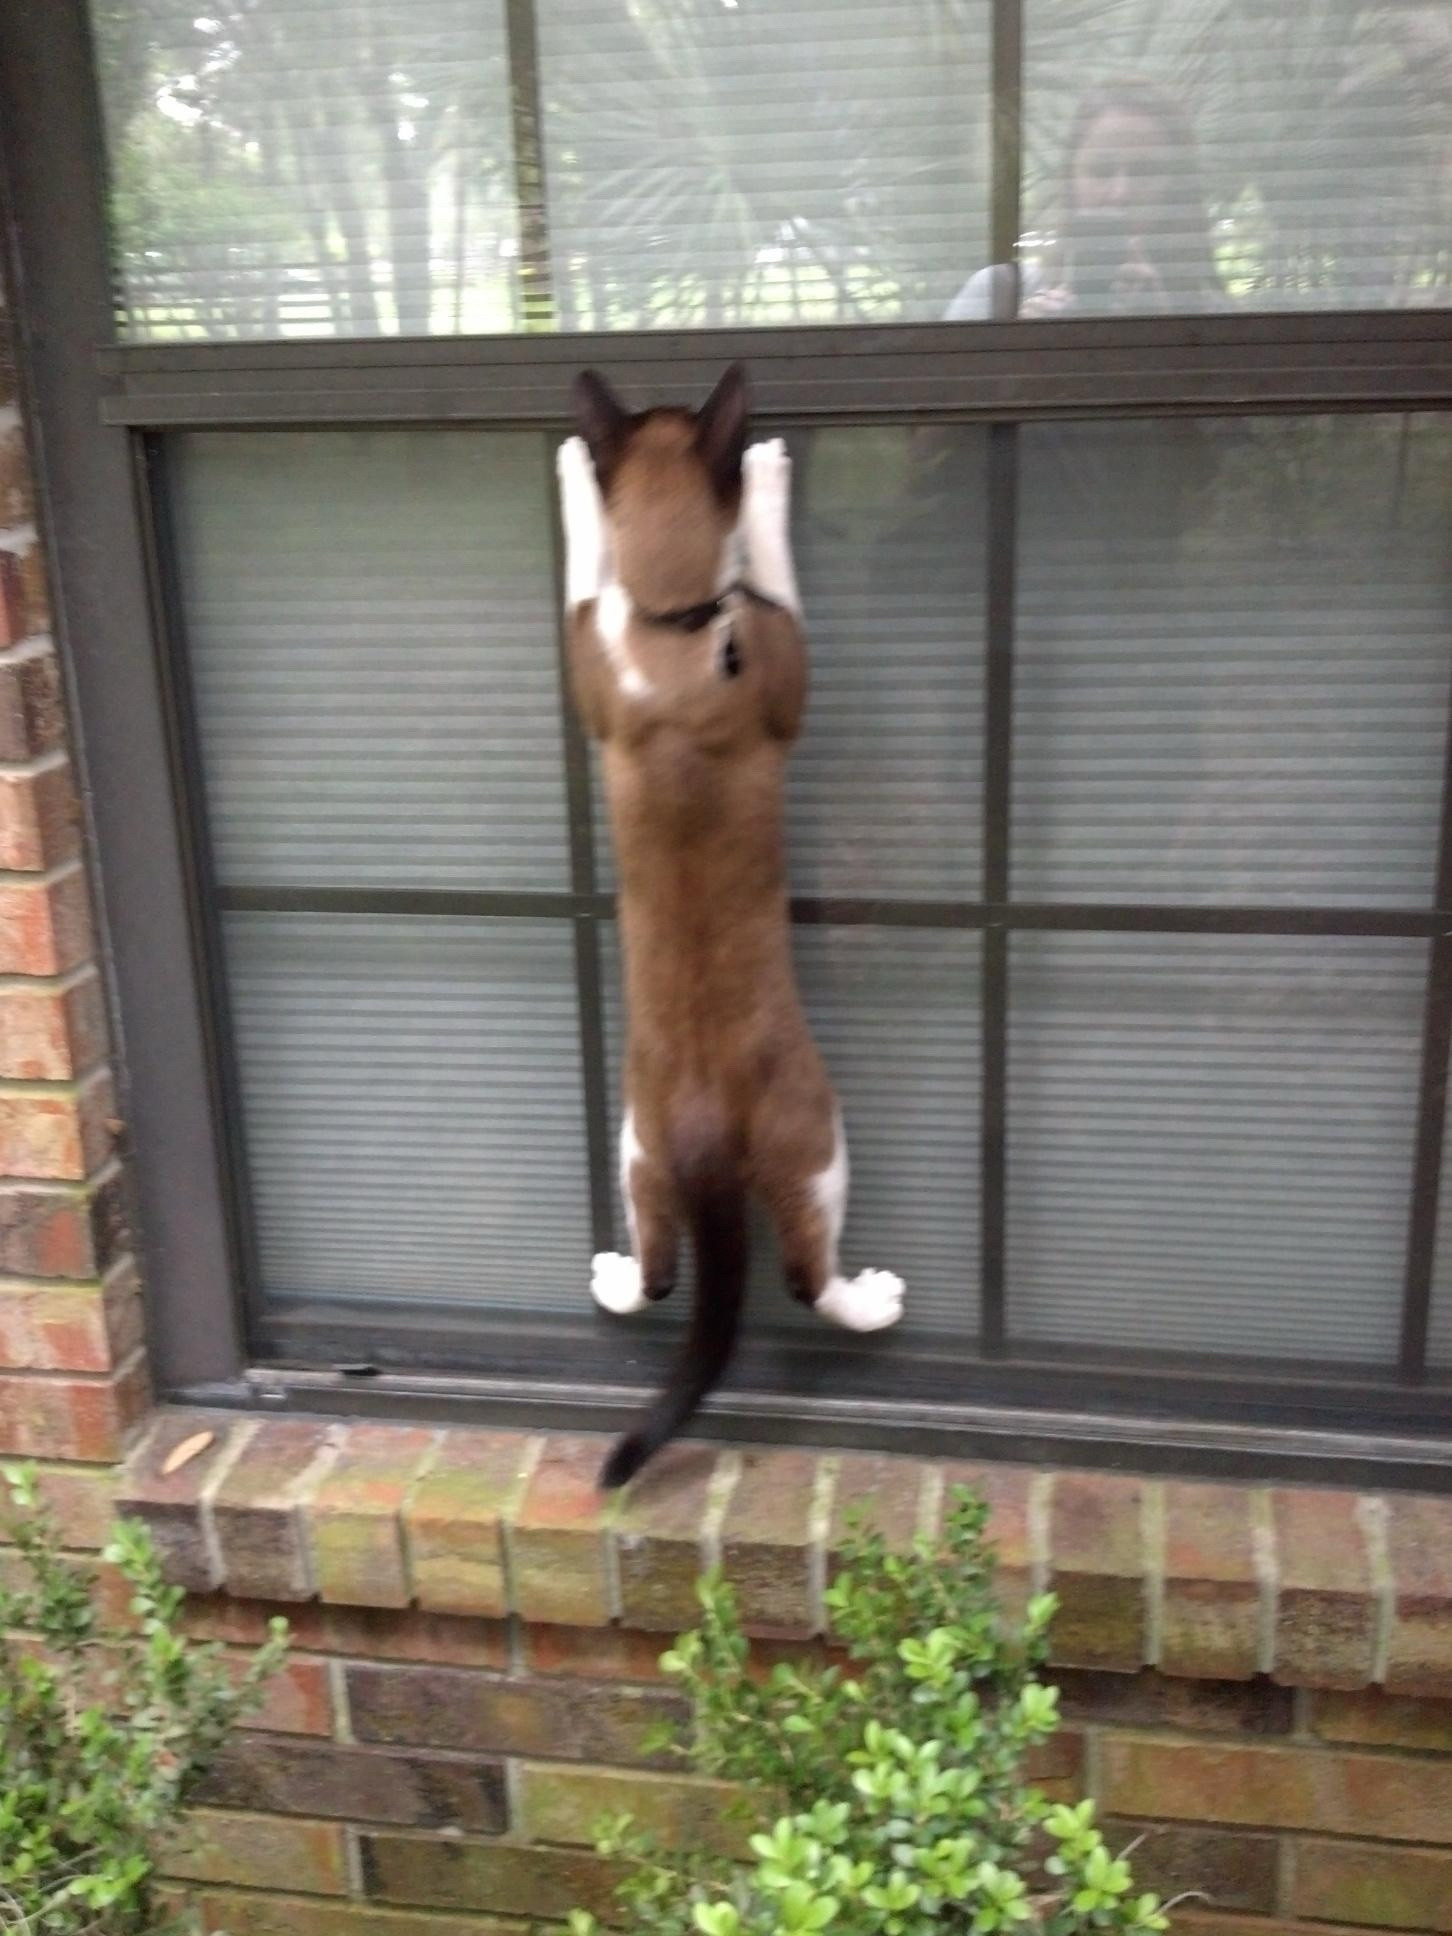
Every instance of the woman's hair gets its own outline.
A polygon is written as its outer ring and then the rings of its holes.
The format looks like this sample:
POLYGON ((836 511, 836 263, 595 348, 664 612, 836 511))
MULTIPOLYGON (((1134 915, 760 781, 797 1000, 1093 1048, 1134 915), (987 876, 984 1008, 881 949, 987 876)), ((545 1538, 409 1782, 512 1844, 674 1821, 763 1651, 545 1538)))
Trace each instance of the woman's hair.
POLYGON ((1160 125, 1176 164, 1171 173, 1176 192, 1178 223, 1183 232, 1187 267, 1192 269, 1201 295, 1223 295, 1223 286, 1211 245, 1210 217, 1193 120, 1176 97, 1158 83, 1142 76, 1128 76, 1088 88, 1078 102, 1065 142, 1059 191, 1060 221, 1068 220, 1075 211, 1075 173, 1080 153, 1092 128, 1107 114, 1133 115, 1160 125))

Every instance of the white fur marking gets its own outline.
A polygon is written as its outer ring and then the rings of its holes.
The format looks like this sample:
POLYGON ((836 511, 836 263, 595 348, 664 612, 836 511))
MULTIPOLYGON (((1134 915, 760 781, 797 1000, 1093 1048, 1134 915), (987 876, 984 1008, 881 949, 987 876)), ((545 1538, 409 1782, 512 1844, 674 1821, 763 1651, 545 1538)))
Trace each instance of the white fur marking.
POLYGON ((635 1128, 633 1111, 627 1109, 622 1122, 619 1151, 619 1177, 632 1247, 636 1258, 640 1255, 639 1225, 631 1186, 631 1176, 635 1163, 645 1154, 635 1128))
POLYGON ((625 1316, 635 1314, 645 1308, 648 1302, 643 1292, 641 1268, 637 1259, 616 1253, 597 1253, 592 1261, 591 1293, 598 1306, 614 1315, 625 1316))
POLYGON ((875 1332, 896 1325, 903 1313, 905 1287, 901 1279, 890 1272, 868 1270, 849 1280, 835 1275, 812 1307, 817 1313, 848 1330, 861 1333, 875 1332))
POLYGON ((783 441, 778 439, 750 446, 744 454, 741 526, 749 577, 756 588, 800 617, 801 605, 790 544, 791 461, 783 441))
POLYGON ((827 1228, 829 1252, 828 1273, 834 1277, 838 1269, 837 1252, 846 1212, 850 1180, 848 1149, 841 1120, 839 1115, 835 1121, 833 1154, 827 1167, 813 1179, 813 1195, 827 1228))
POLYGON ((633 607, 629 594, 621 584, 612 580, 601 589, 596 604, 596 629, 622 692, 629 697, 644 698, 654 690, 652 682, 641 672, 629 650, 627 638, 633 607))
POLYGON ((604 505, 595 468, 584 439, 577 436, 566 441, 557 452, 557 473, 561 497, 561 511, 566 550, 566 600, 571 610, 598 596, 605 581, 610 550, 604 505))

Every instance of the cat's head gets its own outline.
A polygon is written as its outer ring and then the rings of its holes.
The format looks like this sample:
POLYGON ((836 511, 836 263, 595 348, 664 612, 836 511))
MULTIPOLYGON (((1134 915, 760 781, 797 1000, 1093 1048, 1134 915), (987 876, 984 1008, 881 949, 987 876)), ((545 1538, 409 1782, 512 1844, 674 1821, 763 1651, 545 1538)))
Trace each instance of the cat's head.
POLYGON ((665 610, 684 608, 712 597, 720 587, 724 554, 739 517, 742 484, 742 464, 748 429, 748 387, 743 367, 730 366, 700 410, 665 406, 632 413, 597 372, 585 371, 576 381, 574 395, 579 425, 591 454, 605 502, 617 570, 623 583, 644 607, 665 610))

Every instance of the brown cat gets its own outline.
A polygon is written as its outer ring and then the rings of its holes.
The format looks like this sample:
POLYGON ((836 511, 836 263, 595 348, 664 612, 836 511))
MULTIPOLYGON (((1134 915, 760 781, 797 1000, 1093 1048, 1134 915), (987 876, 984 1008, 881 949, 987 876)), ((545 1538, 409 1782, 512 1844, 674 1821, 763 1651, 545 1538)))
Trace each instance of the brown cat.
POLYGON ((696 1252, 696 1303, 683 1349, 663 1393, 605 1461, 601 1485, 622 1486, 686 1421, 724 1371, 737 1333, 747 1268, 746 1196, 758 1192, 774 1221, 791 1291, 828 1319, 860 1332, 891 1326, 902 1315, 902 1281, 882 1271, 843 1279, 836 1256, 849 1182, 846 1147, 833 1091, 802 1012, 793 974, 782 829, 785 763, 803 716, 808 670, 789 536, 790 463, 780 440, 748 448, 745 374, 733 367, 698 414, 674 407, 631 414, 593 372, 579 378, 575 391, 582 432, 559 451, 574 694, 587 731, 600 741, 617 858, 629 1030, 620 1164, 634 1256, 597 1255, 591 1289, 602 1308, 625 1315, 667 1295, 675 1282, 680 1226, 689 1226, 696 1252))

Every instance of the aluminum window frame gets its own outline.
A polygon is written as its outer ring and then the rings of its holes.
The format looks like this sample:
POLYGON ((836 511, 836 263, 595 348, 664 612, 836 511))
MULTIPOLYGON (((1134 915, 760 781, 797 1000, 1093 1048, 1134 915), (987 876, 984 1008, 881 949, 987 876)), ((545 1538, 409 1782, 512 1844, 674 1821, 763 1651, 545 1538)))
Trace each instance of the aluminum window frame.
MULTIPOLYGON (((571 839, 568 894, 215 890, 167 527, 166 436, 179 430, 474 426, 556 432, 566 427, 569 376, 593 362, 635 396, 703 393, 726 360, 750 361, 762 424, 984 423, 988 452, 983 898, 976 902, 815 899, 793 904, 798 921, 968 928, 982 939, 981 1340, 972 1354, 908 1341, 752 1340, 703 1427, 726 1434, 999 1453, 1210 1472, 1351 1478, 1452 1488, 1452 1373, 1428 1370, 1427 1347, 1452 1021, 1452 723, 1450 719, 1433 905, 1397 910, 1015 902, 1009 879, 1019 429, 1049 419, 1452 411, 1452 311, 742 329, 661 333, 156 345, 117 343, 105 216, 105 165, 85 0, 0 10, 0 192, 61 644, 68 671, 121 1045, 158 1381, 165 1392, 205 1402, 607 1426, 658 1373, 660 1352, 581 1320, 458 1324, 368 1302, 279 1324, 260 1309, 217 924, 220 911, 251 906, 557 917, 574 927, 592 1215, 597 1242, 610 1239, 614 1182, 600 1006, 601 928, 614 909, 597 887, 586 753, 561 681, 571 839), (1015 1348, 1005 1305, 1008 936, 1032 930, 1406 937, 1429 944, 1398 1365, 1378 1372, 1015 1348), (572 1353, 590 1375, 560 1380, 561 1352, 572 1353), (810 1364, 813 1396, 787 1396, 810 1364)), ((992 225, 995 259, 1011 260, 1019 228, 1022 0, 994 0, 992 225)), ((526 323, 544 316, 548 249, 531 227, 526 323)), ((530 81, 532 0, 508 0, 518 80, 530 81)), ((516 129, 522 188, 540 203, 538 124, 516 129)), ((515 86, 515 120, 538 115, 538 86, 515 86)))

